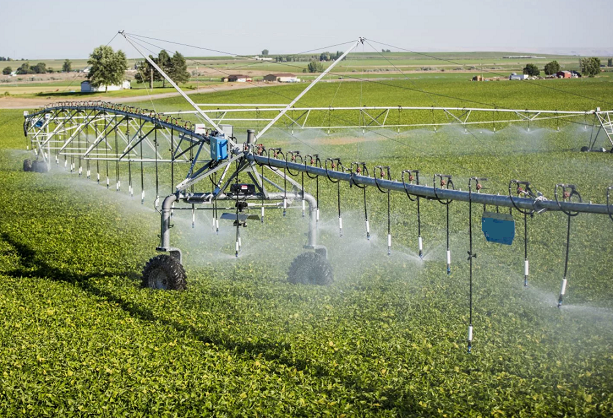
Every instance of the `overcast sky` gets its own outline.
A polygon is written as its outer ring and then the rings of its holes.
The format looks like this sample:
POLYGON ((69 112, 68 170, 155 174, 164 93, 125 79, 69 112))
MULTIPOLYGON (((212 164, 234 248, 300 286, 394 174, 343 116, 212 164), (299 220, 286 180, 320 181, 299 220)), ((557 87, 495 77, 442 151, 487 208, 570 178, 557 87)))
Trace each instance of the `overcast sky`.
MULTIPOLYGON (((297 53, 353 40, 360 36, 410 50, 427 51, 472 51, 476 50, 613 54, 613 26, 611 22, 611 0, 334 0, 289 1, 261 0, 210 1, 206 0, 135 1, 131 0, 74 1, 70 0, 0 0, 1 21, 0 28, 0 56, 34 59, 51 58, 86 58, 95 47, 110 41, 119 30, 141 35, 240 54, 256 54, 266 47, 273 54, 297 53)), ((188 56, 209 55, 213 53, 151 41, 171 51, 178 50, 188 56)), ((123 49, 130 58, 139 54, 119 35, 110 45, 115 49, 123 49)), ((373 49, 364 46, 366 52, 373 49)))

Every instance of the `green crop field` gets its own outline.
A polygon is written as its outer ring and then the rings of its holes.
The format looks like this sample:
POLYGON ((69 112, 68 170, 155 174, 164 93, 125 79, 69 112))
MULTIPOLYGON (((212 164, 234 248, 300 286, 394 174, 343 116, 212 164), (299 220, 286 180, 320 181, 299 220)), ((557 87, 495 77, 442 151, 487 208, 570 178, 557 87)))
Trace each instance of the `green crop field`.
MULTIPOLYGON (((320 178, 321 242, 328 247, 336 281, 328 287, 288 284, 287 268, 302 246, 307 225, 297 209, 285 216, 268 210, 264 224, 252 223, 243 232, 244 254, 234 259, 234 229, 227 223, 216 236, 209 215, 200 211, 193 230, 189 211, 175 211, 172 245, 182 248, 189 282, 186 292, 141 289, 140 272, 158 244, 159 215, 152 206, 154 184, 151 166, 145 174, 146 203, 56 168, 49 175, 22 171, 25 148, 22 111, 1 111, 0 116, 0 328, 0 416, 326 416, 613 416, 613 291, 611 287, 613 222, 605 215, 580 215, 572 220, 568 293, 561 310, 555 307, 564 267, 567 216, 560 213, 542 213, 528 219, 531 275, 528 288, 523 287, 523 217, 514 211, 517 233, 512 247, 487 243, 479 229, 482 207, 472 207, 475 246, 474 353, 466 354, 468 315, 468 205, 457 201, 450 205, 452 274, 445 272, 445 208, 436 201, 421 200, 425 259, 417 257, 416 204, 400 193, 391 194, 392 254, 386 255, 387 197, 374 188, 366 191, 373 239, 365 240, 361 189, 340 185, 345 235, 338 237, 337 187, 320 178)), ((611 153, 578 153, 593 133, 583 118, 552 124, 490 127, 427 129, 405 131, 293 132, 281 127, 262 138, 266 145, 341 158, 343 162, 364 161, 370 166, 390 164, 395 180, 404 169, 420 169, 423 183, 431 184, 434 173, 451 173, 457 188, 466 190, 469 176, 488 177, 487 192, 506 194, 510 178, 529 180, 550 199, 556 182, 575 183, 585 200, 602 203, 613 176, 611 153)), ((322 83, 300 101, 303 106, 377 105, 472 106, 482 103, 500 107, 585 110, 610 107, 613 85, 608 76, 593 79, 541 81, 537 83, 503 82, 473 83, 452 77, 419 77, 406 81, 322 83)), ((287 103, 305 86, 293 85, 191 96, 198 103, 287 103)), ((139 104, 160 111, 189 109, 178 97, 139 104)), ((162 196, 172 188, 163 170, 162 196)), ((315 180, 306 179, 307 191, 314 193, 315 180)))

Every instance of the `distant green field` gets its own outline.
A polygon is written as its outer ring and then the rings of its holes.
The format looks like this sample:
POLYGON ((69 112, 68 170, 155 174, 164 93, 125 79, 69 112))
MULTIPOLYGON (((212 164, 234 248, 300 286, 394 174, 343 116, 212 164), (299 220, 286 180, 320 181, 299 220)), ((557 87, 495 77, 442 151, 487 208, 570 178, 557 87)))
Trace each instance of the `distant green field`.
MULTIPOLYGON (((589 110, 599 106, 610 109, 611 94, 613 87, 613 73, 604 73, 596 78, 540 80, 521 82, 500 81, 494 82, 471 82, 465 74, 410 74, 403 80, 360 81, 361 76, 349 76, 342 81, 332 78, 330 83, 322 82, 315 87, 297 103, 295 107, 320 106, 374 106, 378 105, 484 107, 548 109, 555 110, 589 110)), ((288 103, 306 86, 301 83, 270 88, 265 85, 235 92, 227 91, 203 95, 194 94, 190 97, 198 103, 288 103)), ((181 97, 156 100, 156 106, 165 111, 187 109, 187 105, 181 97)))

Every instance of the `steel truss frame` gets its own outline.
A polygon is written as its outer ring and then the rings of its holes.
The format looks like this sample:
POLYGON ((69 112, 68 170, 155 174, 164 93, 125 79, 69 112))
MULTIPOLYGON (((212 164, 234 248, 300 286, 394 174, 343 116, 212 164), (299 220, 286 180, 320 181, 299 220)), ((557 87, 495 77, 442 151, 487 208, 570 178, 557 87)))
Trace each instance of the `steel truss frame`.
MULTIPOLYGON (((291 107, 292 114, 285 112, 280 120, 283 126, 290 129, 342 130, 347 129, 375 129, 379 128, 396 129, 458 125, 466 127, 473 125, 493 125, 496 131, 496 125, 504 125, 514 123, 528 123, 551 120, 565 120, 597 114, 600 124, 609 126, 608 136, 611 141, 613 135, 611 117, 612 111, 591 110, 587 111, 569 111, 489 108, 402 106, 331 107, 291 107), (340 124, 328 124, 308 123, 314 119, 318 121, 332 121, 335 112, 348 112, 349 116, 343 118, 340 124), (432 123, 413 122, 411 114, 415 114, 419 111, 431 112, 432 123), (360 124, 350 123, 359 120, 360 124)), ((218 123, 248 124, 251 128, 255 124, 273 121, 273 116, 284 111, 283 105, 241 104, 197 104, 202 108, 202 112, 218 123)), ((166 115, 183 115, 196 114, 196 111, 165 112, 166 115)))

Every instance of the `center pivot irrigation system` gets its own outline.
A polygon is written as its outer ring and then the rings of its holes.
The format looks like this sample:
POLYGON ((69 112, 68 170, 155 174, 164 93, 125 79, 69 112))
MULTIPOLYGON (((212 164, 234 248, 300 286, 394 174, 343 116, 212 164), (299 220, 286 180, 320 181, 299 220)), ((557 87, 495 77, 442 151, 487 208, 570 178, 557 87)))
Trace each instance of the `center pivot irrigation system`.
MULTIPOLYGON (((361 37, 293 100, 282 108, 273 106, 264 110, 274 115, 261 130, 248 129, 245 142, 239 143, 233 132, 233 126, 224 123, 238 121, 229 114, 250 111, 250 105, 241 105, 239 109, 204 110, 190 99, 158 66, 135 45, 127 34, 121 32, 126 39, 195 109, 190 112, 203 119, 201 125, 175 118, 176 113, 163 113, 103 102, 74 102, 56 103, 24 116, 24 133, 36 159, 23 161, 25 171, 48 171, 53 163, 119 191, 121 187, 120 167, 127 168, 129 194, 133 196, 139 184, 141 201, 145 201, 145 171, 155 169, 155 205, 161 216, 161 238, 157 251, 164 253, 149 260, 143 271, 142 286, 160 289, 186 289, 186 279, 181 250, 171 245, 171 222, 174 210, 191 210, 193 227, 196 210, 211 210, 213 228, 219 231, 219 219, 231 220, 236 230, 235 255, 239 257, 241 249, 241 230, 250 219, 264 223, 266 208, 282 210, 284 215, 290 207, 301 208, 303 217, 308 217, 308 231, 303 253, 294 259, 289 269, 288 280, 293 283, 327 285, 334 279, 326 247, 318 243, 319 201, 320 178, 336 184, 338 189, 338 226, 341 237, 343 232, 340 187, 341 182, 364 189, 364 217, 366 238, 371 239, 365 189, 376 188, 388 197, 387 244, 389 255, 392 249, 390 194, 397 191, 416 203, 419 255, 423 257, 423 242, 421 234, 420 199, 436 200, 447 207, 447 273, 451 273, 451 255, 449 243, 449 205, 454 201, 467 202, 469 215, 470 317, 468 328, 469 352, 473 341, 472 306, 473 264, 474 260, 472 214, 474 205, 483 205, 482 228, 487 241, 510 245, 515 237, 515 223, 511 215, 499 212, 499 208, 515 209, 524 215, 524 285, 528 286, 528 216, 547 211, 561 211, 568 216, 565 267, 557 306, 562 304, 567 285, 571 219, 581 213, 606 214, 613 220, 612 186, 606 190, 606 204, 583 203, 576 186, 569 184, 556 184, 552 201, 532 189, 528 181, 510 180, 507 196, 482 193, 484 178, 470 177, 467 192, 456 189, 451 174, 434 174, 432 187, 420 183, 420 170, 408 169, 401 172, 401 180, 394 180, 389 166, 374 166, 369 169, 366 163, 358 161, 345 164, 339 159, 263 146, 258 140, 275 124, 286 117, 290 129, 329 128, 338 129, 357 126, 307 126, 307 120, 314 112, 330 112, 333 108, 293 108, 296 103, 354 49, 366 40, 361 37), (171 193, 162 199, 159 175, 170 171, 171 193), (316 182, 316 196, 306 193, 304 186, 305 175, 316 182), (496 212, 485 211, 486 206, 496 207, 496 212), (289 110, 301 116, 289 118, 289 110)), ((402 128, 424 125, 408 121, 390 124, 391 112, 424 111, 441 112, 450 117, 452 123, 463 125, 492 123, 485 116, 470 120, 471 115, 490 113, 513 115, 497 123, 517 121, 530 123, 535 120, 593 116, 613 145, 611 113, 598 109, 587 112, 564 112, 541 110, 397 107, 336 108, 340 110, 360 112, 361 128, 395 127, 402 128)), ((434 127, 448 123, 433 122, 434 127)), ((250 124, 255 119, 242 119, 250 124)))

